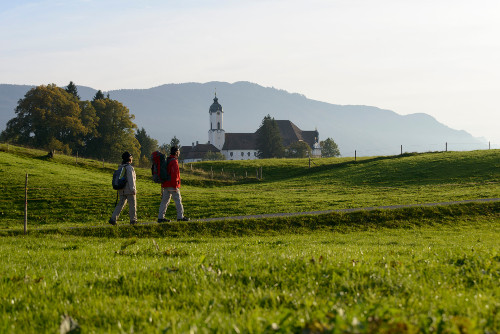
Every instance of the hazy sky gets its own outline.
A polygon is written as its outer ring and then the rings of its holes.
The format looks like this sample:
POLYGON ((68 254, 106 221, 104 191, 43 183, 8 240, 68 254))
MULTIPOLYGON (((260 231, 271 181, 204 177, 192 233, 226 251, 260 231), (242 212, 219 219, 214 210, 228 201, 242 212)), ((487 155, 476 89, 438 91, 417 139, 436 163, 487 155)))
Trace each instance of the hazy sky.
POLYGON ((115 0, 0 0, 0 83, 37 85, 52 83, 65 87, 70 81, 104 91, 125 88, 149 88, 168 83, 223 81, 248 81, 305 95, 309 98, 335 104, 357 104, 375 106, 402 114, 424 112, 454 129, 462 129, 500 145, 500 0, 238 0, 225 1, 209 0, 115 0))

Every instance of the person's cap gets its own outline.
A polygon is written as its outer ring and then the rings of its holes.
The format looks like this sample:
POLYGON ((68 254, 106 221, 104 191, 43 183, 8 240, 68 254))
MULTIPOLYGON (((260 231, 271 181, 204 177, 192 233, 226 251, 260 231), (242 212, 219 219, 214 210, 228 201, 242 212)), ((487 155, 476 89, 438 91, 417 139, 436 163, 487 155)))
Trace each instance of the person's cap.
POLYGON ((132 157, 132 153, 131 155, 130 153, 126 151, 126 153, 125 151, 122 155, 122 159, 123 161, 127 161, 131 158, 129 157, 132 157))
POLYGON ((170 154, 173 155, 178 151, 179 151, 179 148, 177 146, 173 146, 172 148, 171 146, 171 150, 170 154))

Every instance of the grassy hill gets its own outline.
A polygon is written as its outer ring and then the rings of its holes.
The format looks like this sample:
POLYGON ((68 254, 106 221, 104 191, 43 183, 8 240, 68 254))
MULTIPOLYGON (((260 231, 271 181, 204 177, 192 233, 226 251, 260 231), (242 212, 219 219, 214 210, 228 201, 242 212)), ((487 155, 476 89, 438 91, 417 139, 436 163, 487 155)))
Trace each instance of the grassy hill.
MULTIPOLYGON (((362 158, 355 161, 351 158, 333 158, 312 160, 310 169, 308 159, 271 159, 267 160, 202 162, 184 166, 181 172, 183 180, 182 192, 186 215, 192 218, 204 218, 286 212, 299 212, 388 205, 434 202, 500 197, 500 149, 468 152, 442 152, 383 157, 362 158), (264 179, 256 180, 256 171, 261 167, 264 179)), ((0 228, 22 227, 24 212, 24 192, 25 176, 28 172, 28 219, 30 227, 53 226, 71 226, 85 224, 106 224, 115 203, 116 193, 110 186, 111 175, 116 165, 94 160, 58 155, 51 159, 47 158, 45 152, 2 144, 0 148, 1 195, 0 202, 0 228)), ((160 200, 160 187, 151 181, 149 169, 136 168, 138 179, 138 221, 155 221, 160 200)), ((171 204, 166 215, 173 217, 176 209, 171 204)))
MULTIPOLYGON (((0 333, 46 333, 63 332, 61 325, 70 316, 83 332, 132 333, 240 332, 249 333, 497 333, 500 329, 499 311, 500 248, 500 202, 370 211, 352 213, 228 221, 112 226, 105 224, 114 206, 115 194, 110 185, 114 164, 59 155, 49 160, 43 151, 0 145, 0 296, 0 333), (25 173, 29 174, 29 235, 19 235, 23 219, 25 173), (98 228, 58 228, 91 225, 98 228)), ((269 212, 305 211, 390 204, 404 204, 493 197, 500 196, 500 150, 468 152, 448 152, 368 158, 354 162, 349 159, 317 159, 309 169, 307 160, 263 160, 247 162, 207 162, 184 166, 182 191, 186 210, 193 217, 216 217, 269 212), (254 173, 261 166, 265 179, 257 180, 254 173)), ((148 169, 136 168, 138 177, 140 221, 155 221, 159 200, 159 186, 150 180, 148 169)))

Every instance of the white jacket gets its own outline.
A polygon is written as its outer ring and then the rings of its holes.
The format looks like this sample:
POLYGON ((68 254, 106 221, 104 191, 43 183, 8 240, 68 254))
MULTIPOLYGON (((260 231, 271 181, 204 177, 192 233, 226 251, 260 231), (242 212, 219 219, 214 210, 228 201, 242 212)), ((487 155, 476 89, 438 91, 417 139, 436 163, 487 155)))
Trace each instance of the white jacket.
POLYGON ((125 167, 126 171, 127 182, 124 188, 117 191, 121 194, 129 195, 136 194, 136 176, 134 168, 129 164, 127 163, 128 164, 123 164, 119 166, 121 167, 125 167))

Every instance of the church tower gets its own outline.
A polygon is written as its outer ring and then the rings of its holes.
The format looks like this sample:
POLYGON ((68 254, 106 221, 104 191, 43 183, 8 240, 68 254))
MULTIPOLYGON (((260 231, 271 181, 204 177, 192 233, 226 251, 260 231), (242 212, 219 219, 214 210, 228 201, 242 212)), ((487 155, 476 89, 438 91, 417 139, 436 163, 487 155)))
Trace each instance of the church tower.
POLYGON ((225 132, 223 128, 223 107, 219 104, 218 99, 215 92, 214 103, 210 106, 209 111, 210 125, 210 129, 208 133, 209 143, 221 150, 224 144, 225 138, 225 132))

